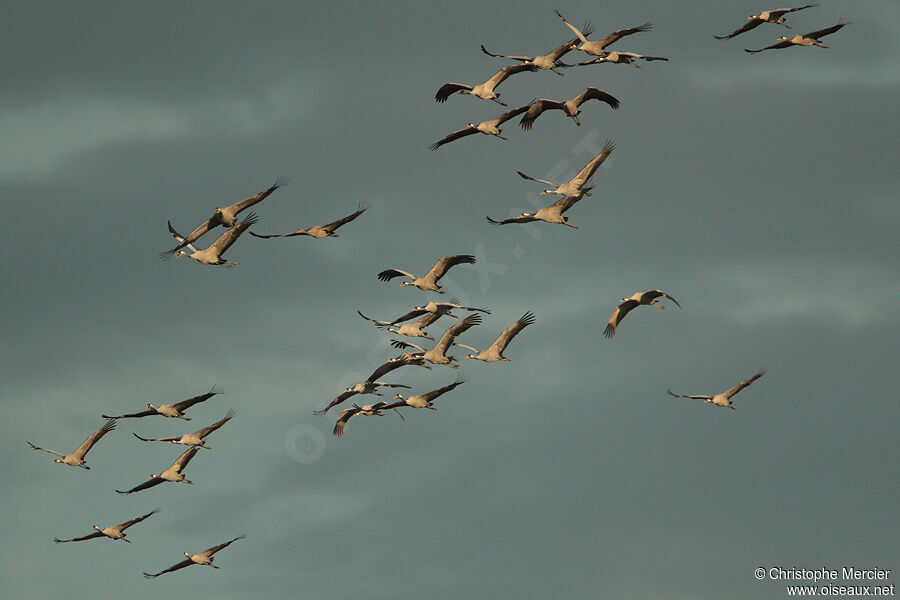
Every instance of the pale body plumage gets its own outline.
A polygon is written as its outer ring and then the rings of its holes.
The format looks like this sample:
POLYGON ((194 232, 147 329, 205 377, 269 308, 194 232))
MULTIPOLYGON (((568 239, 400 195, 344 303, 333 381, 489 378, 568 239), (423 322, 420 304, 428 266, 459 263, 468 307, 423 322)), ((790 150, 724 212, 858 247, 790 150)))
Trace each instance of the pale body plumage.
POLYGON ((494 91, 505 79, 514 74, 526 71, 538 71, 538 67, 532 64, 524 63, 519 64, 511 65, 502 68, 484 83, 473 86, 467 84, 455 83, 446 83, 438 90, 435 96, 435 100, 440 103, 445 102, 452 94, 456 93, 472 95, 485 100, 492 100, 504 106, 507 104, 499 100, 499 95, 494 91))
POLYGON ((612 140, 607 140, 600 153, 590 161, 568 182, 561 184, 542 179, 531 177, 520 171, 516 171, 522 178, 548 185, 555 186, 555 188, 543 190, 540 194, 558 194, 562 196, 569 196, 576 197, 584 194, 590 196, 591 187, 586 187, 586 185, 591 179, 597 170, 614 150, 615 146, 612 140))
POLYGON ((164 570, 154 574, 143 572, 144 576, 148 578, 155 578, 163 574, 175 571, 194 564, 212 567, 218 569, 217 565, 212 564, 214 559, 213 555, 219 551, 225 548, 235 541, 245 538, 247 536, 243 534, 227 542, 212 547, 200 553, 191 555, 187 552, 181 553, 186 559, 164 570))
POLYGON ((468 354, 465 358, 480 360, 485 362, 508 361, 511 360, 502 355, 506 348, 513 338, 525 328, 535 322, 535 317, 531 311, 527 312, 514 323, 505 329, 487 349, 480 351, 476 348, 462 344, 456 344, 459 346, 470 350, 476 354, 468 354))
POLYGON ((764 23, 780 24, 789 29, 792 27, 785 22, 785 15, 794 12, 817 6, 817 4, 809 4, 801 7, 791 8, 785 8, 763 11, 757 15, 750 15, 747 22, 741 27, 726 36, 713 36, 717 39, 722 40, 730 39, 755 28, 764 23))
POLYGON ((342 226, 354 220, 367 210, 367 205, 359 204, 357 211, 345 217, 321 226, 316 225, 307 229, 299 228, 293 232, 283 234, 265 235, 257 234, 251 231, 250 235, 261 239, 282 238, 298 236, 309 236, 315 239, 320 239, 326 237, 340 237, 336 230, 342 226))
POLYGON ((399 399, 400 401, 385 406, 384 409, 393 409, 405 406, 416 408, 424 408, 436 410, 432 403, 440 396, 454 389, 466 381, 461 377, 458 377, 454 383, 421 395, 415 395, 404 397, 399 393, 395 395, 395 399, 399 399))
POLYGON ((397 388, 404 388, 409 389, 409 386, 400 384, 393 384, 377 381, 368 381, 364 382, 357 382, 354 386, 346 388, 343 393, 336 398, 323 409, 314 411, 315 416, 327 413, 330 408, 342 403, 351 397, 358 394, 370 394, 378 396, 384 395, 376 390, 380 387, 397 388))
POLYGON ((508 111, 492 119, 475 124, 470 122, 465 128, 456 131, 446 136, 442 139, 428 147, 433 152, 443 145, 461 138, 478 133, 495 136, 506 141, 508 139, 501 135, 502 131, 499 126, 529 109, 529 104, 521 107, 508 111))
POLYGON ((115 540, 123 540, 130 543, 130 540, 126 539, 125 530, 159 512, 159 508, 146 514, 122 523, 104 528, 100 528, 96 524, 91 528, 95 530, 94 533, 81 537, 64 540, 58 538, 54 538, 54 542, 59 543, 76 542, 101 537, 106 537, 115 540))
POLYGON ((192 433, 184 434, 178 437, 146 439, 133 432, 134 436, 143 441, 158 441, 191 446, 200 446, 207 449, 211 448, 205 444, 205 438, 213 432, 220 428, 235 416, 234 410, 229 410, 224 418, 202 429, 192 433))
POLYGON ((697 399, 703 400, 704 402, 727 408, 735 409, 731 400, 732 397, 742 390, 750 385, 765 374, 765 369, 760 369, 754 376, 721 393, 713 395, 686 395, 676 394, 669 390, 668 393, 674 397, 680 398, 697 399))
POLYGON ((171 405, 165 404, 155 406, 149 403, 147 404, 148 410, 136 413, 113 416, 102 415, 105 418, 117 419, 128 418, 139 418, 154 415, 160 415, 170 418, 179 418, 187 421, 192 420, 184 415, 184 411, 196 404, 205 401, 218 394, 224 393, 224 389, 214 385, 207 393, 193 397, 171 405))
POLYGON ((578 228, 577 226, 568 222, 568 217, 562 215, 584 197, 584 193, 576 196, 564 196, 548 207, 542 208, 534 213, 523 212, 519 216, 499 221, 495 220, 490 217, 486 217, 489 222, 496 225, 502 225, 516 223, 522 224, 537 221, 541 221, 553 224, 561 224, 573 228, 578 228))
POLYGON ((585 34, 570 23, 557 11, 555 11, 565 25, 575 33, 581 43, 578 47, 578 49, 590 55, 601 56, 605 55, 605 48, 623 37, 636 33, 649 31, 652 27, 651 23, 646 23, 637 27, 618 30, 596 41, 591 42, 587 39, 585 34))
POLYGON ((30 442, 27 442, 31 448, 53 454, 61 458, 52 461, 56 464, 64 464, 75 467, 80 467, 89 470, 90 468, 85 463, 84 459, 89 450, 107 433, 116 428, 116 423, 114 419, 110 418, 102 427, 92 434, 71 454, 64 454, 51 450, 36 446, 30 442))
POLYGON ((473 264, 477 261, 473 255, 453 255, 441 258, 425 276, 417 277, 410 273, 396 268, 384 270, 377 275, 378 279, 385 282, 397 277, 406 277, 412 280, 401 282, 401 286, 413 286, 418 288, 423 291, 434 291, 440 293, 445 292, 436 284, 446 273, 449 269, 458 264, 473 264))
POLYGON ((638 306, 643 305, 653 306, 663 310, 665 306, 659 303, 657 298, 664 297, 672 301, 681 309, 681 305, 674 298, 660 290, 651 290, 643 292, 637 292, 628 298, 623 298, 614 310, 603 333, 605 337, 610 338, 614 336, 618 325, 630 311, 638 306))
MULTIPOLYGON (((192 253, 179 250, 175 253, 176 258, 186 256, 202 264, 232 268, 239 263, 235 261, 228 262, 222 256, 247 229, 258 221, 258 216, 254 213, 249 213, 241 222, 233 226, 225 232, 210 246, 201 250, 190 244, 185 245, 192 253)), ((177 241, 184 239, 169 222, 169 231, 177 241)))
POLYGON ((192 446, 178 457, 172 465, 157 475, 152 473, 149 477, 148 480, 126 491, 116 490, 119 494, 129 494, 141 491, 160 484, 164 482, 179 482, 187 484, 192 484, 193 482, 186 479, 182 471, 199 450, 200 446, 192 446))

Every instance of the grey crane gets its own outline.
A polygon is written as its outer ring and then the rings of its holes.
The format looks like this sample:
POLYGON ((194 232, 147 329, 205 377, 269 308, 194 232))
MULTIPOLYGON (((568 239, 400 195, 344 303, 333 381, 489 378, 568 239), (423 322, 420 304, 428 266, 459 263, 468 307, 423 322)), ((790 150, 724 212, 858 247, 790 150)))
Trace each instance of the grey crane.
POLYGON ((617 98, 595 87, 589 87, 573 99, 562 101, 543 99, 536 100, 532 103, 520 121, 521 128, 527 131, 531 129, 535 120, 544 112, 550 110, 561 110, 580 127, 580 122, 578 117, 581 113, 580 106, 590 100, 599 100, 606 103, 614 110, 619 108, 620 104, 617 98))
POLYGON ((846 25, 851 24, 850 20, 841 19, 839 23, 830 27, 805 34, 799 34, 789 38, 782 36, 778 38, 779 42, 761 49, 753 50, 745 48, 745 52, 752 53, 757 53, 772 49, 780 49, 795 46, 817 46, 823 48, 830 48, 821 42, 819 38, 835 33, 846 25))
POLYGON ((426 369, 431 370, 430 366, 424 364, 424 360, 421 353, 404 353, 396 357, 390 359, 379 367, 367 378, 366 383, 375 382, 384 375, 392 371, 408 365, 420 366, 426 369))
POLYGON ((199 450, 200 446, 192 446, 184 452, 174 461, 172 465, 159 474, 150 474, 148 480, 128 490, 116 490, 117 493, 125 495, 135 493, 155 486, 167 481, 170 482, 180 482, 188 484, 194 483, 186 479, 182 471, 199 450))
POLYGON ((205 438, 221 427, 235 416, 235 411, 230 409, 222 419, 198 431, 177 437, 161 438, 154 438, 150 439, 141 437, 135 433, 132 434, 142 441, 153 442, 157 441, 192 446, 200 446, 207 449, 211 449, 205 442, 205 438))
POLYGON ((553 189, 546 189, 539 194, 558 194, 564 196, 578 196, 582 194, 590 196, 591 187, 586 187, 586 185, 591 179, 597 170, 609 156, 616 146, 612 140, 607 140, 600 153, 592 159, 568 182, 562 184, 558 184, 547 180, 531 177, 520 171, 516 171, 522 178, 556 187, 553 189))
MULTIPOLYGON (((491 57, 508 59, 520 61, 525 64, 531 64, 542 70, 550 70, 563 77, 563 73, 556 69, 562 65, 559 60, 563 56, 572 50, 580 39, 576 37, 555 48, 546 54, 532 57, 524 56, 514 56, 493 54, 486 49, 484 45, 481 45, 481 51, 491 57)), ((582 29, 583 36, 589 36, 594 32, 594 28, 588 22, 582 29)))
POLYGON ((480 312, 491 315, 491 311, 487 309, 459 305, 460 299, 453 297, 447 302, 430 301, 426 304, 414 307, 411 311, 389 323, 392 325, 429 313, 441 316, 446 315, 454 318, 458 318, 450 312, 457 309, 472 312, 480 312))
POLYGON ((195 564, 212 567, 218 569, 217 565, 212 564, 214 559, 213 555, 238 540, 243 539, 247 536, 243 534, 235 538, 210 548, 200 553, 191 555, 187 551, 181 554, 188 558, 164 570, 154 574, 144 572, 143 575, 148 578, 155 578, 163 574, 172 572, 195 564))
POLYGON ((721 40, 728 40, 753 29, 764 23, 770 23, 783 25, 790 30, 792 27, 785 22, 785 15, 819 5, 815 3, 811 3, 800 7, 792 8, 784 8, 762 11, 758 15, 754 14, 750 16, 744 25, 729 34, 725 36, 712 36, 716 39, 721 40))
POLYGON ((399 393, 395 395, 395 399, 401 400, 384 406, 384 410, 394 409, 405 406, 416 408, 425 408, 433 410, 437 410, 433 405, 433 401, 442 395, 454 389, 466 381, 460 375, 454 383, 421 395, 415 395, 404 397, 399 393))
MULTIPOLYGON (((573 31, 581 43, 578 47, 578 49, 590 55, 601 56, 605 55, 605 48, 623 37, 637 33, 651 30, 652 26, 649 22, 636 27, 617 30, 598 40, 592 42, 587 39, 586 34, 579 30, 564 18, 557 9, 556 13, 567 27, 573 31)), ((578 42, 573 42, 573 47, 578 42)))
POLYGON ((682 308, 678 301, 661 290, 651 290, 643 292, 637 292, 628 298, 622 298, 620 302, 614 310, 603 333, 604 337, 611 338, 615 335, 616 329, 619 324, 629 312, 638 306, 643 305, 653 306, 663 310, 665 306, 659 303, 657 298, 664 297, 672 301, 680 308, 682 308))
POLYGON ((499 99, 499 95, 494 91, 505 79, 514 74, 526 71, 534 72, 540 69, 535 64, 521 63, 503 67, 484 83, 473 86, 466 84, 450 82, 442 85, 436 93, 435 100, 440 103, 444 102, 454 93, 466 94, 487 100, 492 100, 506 107, 506 104, 499 99))
POLYGON ((426 315, 411 323, 404 323, 397 327, 393 327, 396 323, 369 318, 358 310, 358 314, 363 318, 374 323, 376 327, 388 333, 412 337, 419 337, 431 340, 433 341, 433 337, 428 335, 423 329, 438 320, 443 315, 432 313, 423 313, 426 315))
POLYGON ((203 402, 218 394, 224 393, 224 389, 214 385, 207 393, 190 398, 170 405, 166 404, 155 406, 149 403, 147 404, 148 410, 135 413, 121 415, 113 417, 107 415, 103 415, 104 418, 114 419, 131 418, 139 418, 154 415, 161 415, 168 418, 179 418, 188 421, 192 420, 188 417, 184 416, 184 411, 198 403, 203 402))
POLYGON ((392 384, 379 381, 367 381, 357 383, 351 387, 347 387, 344 392, 332 401, 324 408, 320 410, 315 410, 314 414, 318 416, 326 413, 333 407, 342 403, 357 394, 372 394, 378 396, 384 395, 376 390, 380 387, 410 389, 410 386, 399 384, 392 384))
POLYGON ((126 537, 125 530, 159 512, 158 508, 146 514, 141 516, 119 524, 102 528, 96 525, 92 526, 95 532, 81 537, 66 539, 53 538, 53 542, 60 543, 77 542, 102 537, 106 537, 115 540, 123 540, 128 543, 132 543, 126 537))
POLYGON ((342 226, 354 220, 369 208, 365 204, 360 203, 357 210, 353 213, 347 216, 322 226, 313 226, 307 229, 299 228, 293 232, 283 234, 263 235, 257 234, 251 231, 250 235, 263 239, 280 238, 306 235, 318 239, 325 237, 340 237, 335 231, 342 226))
POLYGON ((352 407, 343 410, 333 429, 333 435, 340 438, 343 434, 347 421, 354 416, 360 415, 365 416, 383 416, 382 410, 386 409, 388 403, 384 401, 380 401, 376 403, 361 406, 355 405, 352 407))
POLYGON ((114 419, 110 418, 102 427, 92 434, 71 454, 64 454, 37 446, 28 441, 27 442, 32 449, 39 450, 58 456, 59 458, 52 460, 57 464, 65 464, 69 466, 78 467, 88 470, 91 469, 85 463, 84 459, 86 455, 95 444, 107 433, 115 429, 116 423, 114 419))
MULTIPOLYGON (((237 223, 237 215, 244 210, 262 201, 280 187, 284 186, 288 181, 280 176, 271 187, 253 196, 224 208, 215 208, 213 215, 185 237, 176 238, 179 244, 172 249, 160 253, 160 257, 165 259, 174 255, 182 248, 194 242, 211 229, 221 225, 232 229, 237 223)), ((169 226, 170 233, 174 231, 170 221, 169 226)))
POLYGON ((492 344, 489 348, 481 351, 473 347, 462 344, 456 344, 475 353, 467 355, 466 358, 480 360, 485 362, 506 361, 511 360, 502 355, 506 348, 513 338, 521 332, 526 327, 534 323, 535 319, 534 313, 527 312, 514 323, 505 329, 492 344))
POLYGON ((446 353, 454 343, 456 337, 470 328, 481 323, 482 319, 480 315, 470 315, 461 321, 448 328, 432 349, 427 350, 422 347, 412 343, 394 340, 390 344, 396 348, 407 348, 412 347, 421 351, 421 358, 433 364, 444 365, 449 365, 453 368, 458 368, 457 365, 452 364, 456 359, 452 356, 447 356, 446 353))
POLYGON ((677 398, 683 398, 704 400, 704 402, 727 408, 735 409, 731 399, 734 395, 750 385, 765 374, 765 369, 760 369, 754 376, 738 384, 724 392, 710 396, 711 395, 686 395, 676 394, 670 390, 667 390, 670 395, 677 398))
POLYGON ((635 68, 641 68, 640 64, 634 61, 641 60, 648 61, 668 61, 668 57, 643 55, 630 52, 622 52, 614 51, 584 62, 577 63, 578 66, 582 66, 594 64, 608 63, 613 64, 628 64, 635 68))
MULTIPOLYGON (((229 269, 240 263, 236 261, 228 261, 221 257, 244 232, 258 221, 258 216, 254 213, 249 213, 243 220, 226 231, 211 245, 202 251, 190 243, 185 246, 191 250, 191 254, 179 249, 175 254, 176 258, 186 256, 193 259, 202 264, 218 266, 223 266, 229 269)), ((185 239, 169 223, 170 232, 176 240, 185 239)))
POLYGON ((562 215, 584 197, 584 192, 574 196, 564 196, 546 208, 542 208, 534 213, 523 212, 516 217, 510 218, 500 221, 495 220, 488 216, 486 219, 491 223, 497 225, 514 224, 522 224, 537 221, 541 221, 553 224, 560 224, 577 229, 578 227, 568 222, 568 218, 562 215))
POLYGON ((405 281, 401 283, 401 286, 414 286, 423 291, 434 291, 440 293, 445 292, 436 284, 446 273, 452 267, 459 264, 473 264, 477 261, 473 255, 453 255, 441 258, 432 268, 427 274, 422 277, 418 277, 408 272, 394 268, 385 270, 379 273, 377 277, 381 281, 385 282, 397 277, 406 277, 413 280, 409 282, 405 281))
POLYGON ((470 122, 466 127, 449 134, 442 139, 429 146, 429 149, 433 151, 446 144, 461 138, 478 133, 495 136, 506 141, 508 139, 501 135, 502 131, 499 126, 511 119, 528 110, 530 105, 526 105, 521 107, 508 111, 492 119, 475 124, 470 122))

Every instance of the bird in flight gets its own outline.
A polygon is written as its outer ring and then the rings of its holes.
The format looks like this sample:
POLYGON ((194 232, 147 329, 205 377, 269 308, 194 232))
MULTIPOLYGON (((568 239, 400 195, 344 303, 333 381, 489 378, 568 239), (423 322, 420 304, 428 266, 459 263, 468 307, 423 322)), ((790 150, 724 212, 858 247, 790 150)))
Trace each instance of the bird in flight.
POLYGON ((155 578, 163 574, 175 571, 194 564, 209 566, 218 569, 219 567, 213 564, 213 555, 238 540, 246 538, 246 535, 242 535, 223 543, 212 547, 200 553, 191 555, 185 551, 182 555, 188 558, 164 570, 154 574, 144 572, 143 575, 148 578, 155 578))
POLYGON ((117 493, 126 495, 138 492, 160 484, 164 482, 180 482, 188 484, 194 483, 186 479, 182 471, 199 450, 199 446, 194 445, 180 455, 171 466, 166 469, 159 474, 150 474, 148 480, 128 490, 116 490, 117 493))
POLYGON ((64 454, 51 450, 36 446, 29 441, 28 443, 31 448, 53 454, 61 458, 54 459, 53 463, 60 464, 65 464, 69 466, 78 467, 88 470, 91 469, 85 463, 84 459, 86 455, 95 444, 107 433, 115 429, 116 425, 115 419, 110 418, 102 427, 92 434, 71 454, 64 454))
POLYGON ((121 539, 128 543, 132 543, 126 537, 125 530, 159 512, 159 508, 144 515, 119 524, 100 529, 96 524, 92 527, 96 532, 84 536, 65 540, 54 537, 54 542, 59 543, 77 542, 102 537, 106 537, 115 540, 121 539))
POLYGON ((473 255, 454 255, 441 258, 431 269, 427 274, 422 277, 418 277, 408 272, 394 268, 385 270, 379 273, 377 277, 381 281, 385 282, 397 277, 406 277, 412 280, 401 282, 401 286, 414 286, 423 291, 433 291, 444 294, 444 290, 436 284, 447 272, 452 267, 459 264, 473 264, 477 261, 473 255))
POLYGON ((760 369, 754 376, 738 384, 722 393, 711 395, 688 395, 674 394, 671 390, 667 390, 670 395, 677 398, 698 399, 721 407, 725 407, 735 409, 731 400, 732 397, 742 390, 750 385, 765 374, 765 369, 760 369))
POLYGON ((506 141, 508 139, 501 135, 502 131, 499 126, 511 119, 528 110, 530 105, 527 105, 508 111, 492 119, 478 123, 477 125, 473 123, 468 123, 466 127, 449 134, 442 139, 428 147, 433 151, 446 144, 461 138, 478 133, 495 136, 506 141))
POLYGON ((306 235, 318 239, 325 237, 340 237, 335 231, 342 226, 354 220, 367 210, 368 206, 360 204, 355 212, 347 216, 322 226, 313 226, 308 229, 300 228, 293 232, 281 234, 265 235, 257 234, 251 231, 250 235, 263 239, 280 238, 306 235))
POLYGON ((473 347, 462 344, 455 344, 475 353, 467 355, 466 358, 480 360, 485 362, 506 361, 511 360, 502 355, 510 341, 526 327, 534 323, 535 319, 534 313, 527 312, 514 323, 505 329, 487 349, 480 351, 473 347))
POLYGON ((184 411, 198 403, 203 402, 218 394, 224 393, 224 389, 214 385, 207 393, 178 402, 171 405, 163 404, 156 407, 149 403, 147 404, 148 410, 143 411, 136 413, 126 414, 113 417, 105 415, 102 417, 111 419, 134 418, 139 418, 158 414, 170 418, 179 418, 187 421, 192 420, 188 417, 184 416, 184 411))
POLYGON ((135 433, 132 435, 143 441, 153 442, 156 441, 167 442, 171 444, 179 444, 191 446, 200 446, 207 449, 212 449, 205 444, 205 438, 213 432, 220 428, 235 416, 235 410, 229 410, 226 414, 224 418, 198 431, 177 437, 161 438, 154 438, 150 439, 141 437, 135 433))
POLYGON ((715 39, 722 40, 727 40, 753 29, 764 23, 770 23, 783 25, 789 29, 792 27, 785 22, 785 15, 808 8, 818 6, 814 3, 794 8, 785 8, 763 11, 757 15, 751 15, 745 24, 731 33, 725 36, 714 36, 715 39))
POLYGON ((435 96, 435 100, 440 103, 444 102, 454 93, 466 94, 487 100, 492 100, 504 106, 508 106, 503 102, 499 100, 499 95, 494 90, 508 77, 519 72, 540 70, 536 65, 528 63, 521 63, 503 67, 488 80, 481 84, 473 86, 466 84, 449 82, 441 86, 435 96))
POLYGON ((757 53, 772 49, 780 49, 795 46, 817 46, 823 48, 830 48, 818 39, 836 32, 852 22, 846 20, 842 20, 837 24, 830 27, 805 34, 799 34, 789 38, 782 36, 778 38, 778 42, 764 48, 755 50, 745 49, 745 52, 752 53, 757 53))
POLYGON ((651 290, 644 292, 637 292, 628 298, 623 298, 614 310, 603 333, 604 337, 611 338, 615 335, 616 329, 619 324, 629 312, 638 306, 643 305, 653 306, 663 310, 665 306, 659 303, 657 298, 664 297, 672 301, 681 309, 681 305, 674 298, 665 293, 660 290, 651 290))

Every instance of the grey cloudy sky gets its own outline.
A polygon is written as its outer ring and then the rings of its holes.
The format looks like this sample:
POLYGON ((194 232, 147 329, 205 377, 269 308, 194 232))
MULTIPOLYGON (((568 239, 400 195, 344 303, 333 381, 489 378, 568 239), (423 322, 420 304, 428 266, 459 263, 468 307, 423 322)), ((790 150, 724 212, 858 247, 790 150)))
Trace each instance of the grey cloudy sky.
MULTIPOLYGON (((68 3, 4 3, 0 56, 0 189, 7 229, 1 240, 3 408, 0 580, 13 598, 92 598, 103 584, 140 599, 188 593, 219 597, 402 598, 781 598, 783 584, 753 579, 756 566, 898 568, 896 399, 892 394, 900 335, 897 175, 900 5, 892 1, 835 1, 789 16, 794 32, 814 31, 849 16, 854 23, 824 40, 831 49, 796 48, 747 56, 786 31, 769 24, 727 42, 715 41, 764 5, 729 2, 636 2, 605 6, 584 2, 523 8, 521 2, 423 4, 167 3, 139 6, 68 3), (439 401, 439 409, 351 421, 342 440, 329 435, 337 414, 316 418, 311 413, 390 356, 385 337, 354 314, 391 318, 423 300, 424 293, 375 280, 384 267, 423 272, 441 255, 477 253, 480 267, 450 271, 447 290, 494 312, 460 341, 481 347, 528 309, 538 318, 507 350, 512 363, 462 365, 468 383, 439 401), (507 122, 507 141, 473 135, 429 153, 425 147, 462 126, 498 115, 499 105, 461 95, 437 105, 432 96, 444 81, 482 82, 505 63, 481 54, 479 44, 503 53, 541 54, 570 37, 551 9, 578 23, 591 19, 600 34, 651 20, 654 30, 617 42, 620 49, 671 58, 635 69, 614 64, 513 76, 497 90, 512 107, 539 97, 566 99, 592 84, 620 98, 621 110, 587 104, 580 129, 558 114, 543 115, 528 134, 507 122), (232 270, 155 258, 170 245, 165 220, 188 230, 212 211, 263 190, 283 173, 292 181, 257 207, 261 234, 328 222, 367 202, 372 208, 333 240, 241 238, 226 255, 241 264, 232 270), (492 228, 485 220, 533 209, 541 188, 514 173, 563 178, 581 167, 609 137, 617 148, 597 175, 595 192, 568 213, 580 230, 550 226, 492 228), (228 391, 191 410, 191 423, 155 418, 124 421, 89 454, 90 472, 54 465, 24 441, 69 452, 102 423, 100 416, 188 398, 216 384, 228 391), (188 466, 192 486, 168 484, 125 498, 113 493, 171 464, 179 449, 133 439, 192 431, 220 418, 229 407, 239 413, 188 466), (611 342, 600 335, 618 298, 656 287, 673 294, 685 309, 635 310, 611 342), (140 576, 244 531, 248 537, 217 555, 218 571, 196 567, 148 582, 140 576), (737 412, 668 397, 666 390, 714 394, 763 367, 769 374, 736 398, 737 412), (161 513, 128 531, 132 544, 100 540, 58 546, 51 543, 158 508, 161 513)), ((400 369, 393 376, 420 393, 452 382, 456 370, 400 369)))

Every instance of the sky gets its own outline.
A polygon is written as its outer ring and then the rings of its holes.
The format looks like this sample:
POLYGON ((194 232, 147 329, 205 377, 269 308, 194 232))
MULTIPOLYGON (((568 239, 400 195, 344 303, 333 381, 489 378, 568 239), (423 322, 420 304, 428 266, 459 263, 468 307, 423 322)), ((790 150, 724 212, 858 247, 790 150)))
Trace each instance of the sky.
POLYGON ((898 408, 893 394, 900 329, 900 203, 897 196, 900 3, 888 1, 830 1, 787 17, 795 33, 818 30, 848 16, 854 23, 824 40, 831 48, 794 48, 748 55, 786 32, 768 24, 726 42, 716 41, 763 7, 741 1, 672 3, 657 0, 605 6, 584 2, 525 7, 520 3, 156 3, 145 5, 4 3, 0 56, 0 189, 8 231, 0 238, 2 394, 0 579, 9 598, 94 598, 99 586, 113 586, 135 598, 198 594, 223 598, 512 598, 589 597, 695 599, 786 597, 784 582, 754 578, 755 568, 888 568, 897 584, 898 408), (537 317, 508 347, 509 364, 461 360, 461 368, 400 369, 385 378, 424 393, 464 376, 467 382, 426 410, 351 420, 342 439, 330 436, 338 411, 316 418, 315 411, 394 354, 385 335, 355 314, 390 320, 431 296, 375 277, 392 266, 421 275, 442 255, 474 254, 477 265, 456 267, 441 281, 449 294, 493 312, 458 341, 481 348, 528 310, 537 317), (583 106, 580 128, 557 112, 543 115, 528 133, 506 122, 503 139, 472 135, 431 152, 426 147, 470 121, 488 120, 504 110, 495 103, 459 94, 438 105, 432 96, 447 81, 481 83, 506 63, 479 52, 537 55, 572 37, 552 9, 578 25, 590 19, 599 34, 652 21, 653 30, 620 40, 615 47, 671 60, 513 75, 497 89, 511 108, 541 97, 562 100, 594 85, 621 100, 619 111, 596 101, 583 106), (281 175, 291 182, 256 207, 259 233, 278 233, 336 220, 366 202, 371 208, 332 240, 240 238, 224 256, 240 263, 233 270, 156 257, 172 245, 165 222, 189 231, 213 212, 265 189, 281 175), (617 148, 594 177, 595 192, 567 213, 577 230, 550 224, 491 226, 488 222, 553 202, 515 172, 562 181, 582 167, 609 138, 617 148), (110 415, 199 395, 217 384, 227 391, 189 410, 190 422, 154 417, 124 420, 87 455, 90 471, 58 465, 25 442, 70 453, 110 415), (193 485, 167 483, 131 496, 116 495, 169 465, 184 448, 135 440, 191 432, 221 418, 230 407, 238 412, 185 469, 193 485), (632 311, 611 341, 601 334, 618 299, 658 287, 684 306, 632 311), (215 556, 220 570, 194 567, 150 581, 140 576, 245 532, 248 536, 215 556), (666 394, 721 392, 763 368, 768 374, 735 397, 736 412, 666 394), (131 544, 103 539, 53 544, 157 509, 161 512, 127 531, 131 544))

